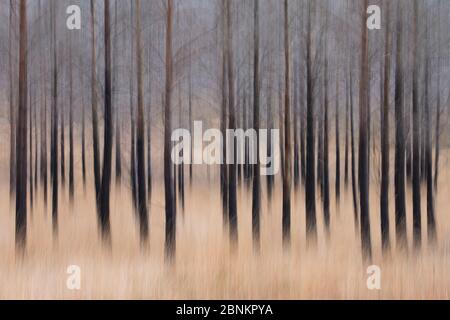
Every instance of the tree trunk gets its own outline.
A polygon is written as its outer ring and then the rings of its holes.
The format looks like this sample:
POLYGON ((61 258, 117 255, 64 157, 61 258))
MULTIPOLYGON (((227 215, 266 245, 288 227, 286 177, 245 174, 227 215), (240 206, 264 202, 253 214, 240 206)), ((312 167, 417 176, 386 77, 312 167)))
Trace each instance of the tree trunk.
POLYGON ((69 88, 70 92, 69 103, 69 198, 71 203, 73 202, 74 196, 74 152, 73 129, 73 79, 72 70, 73 66, 72 57, 72 48, 70 48, 70 55, 69 62, 70 60, 69 73, 69 88))
POLYGON ((385 1, 386 7, 385 45, 384 58, 384 78, 383 99, 381 114, 380 132, 381 140, 381 177, 380 200, 380 214, 381 230, 382 246, 383 252, 388 252, 390 249, 389 213, 389 153, 389 99, 390 85, 391 59, 390 54, 391 46, 391 42, 389 26, 390 17, 389 8, 389 1, 385 1))
POLYGON ((405 192, 405 143, 404 128, 403 124, 404 120, 403 109, 403 83, 402 46, 402 28, 400 16, 401 7, 398 3, 397 32, 396 68, 395 77, 395 107, 396 129, 395 158, 395 211, 396 233, 396 243, 397 247, 403 250, 407 250, 406 225, 406 215, 405 192))
POLYGON ((366 260, 370 261, 372 256, 370 229, 369 202, 369 173, 368 169, 369 161, 368 147, 369 137, 368 127, 369 123, 369 105, 368 94, 369 86, 368 35, 366 24, 366 16, 367 0, 364 0, 363 10, 361 16, 362 23, 361 36, 361 65, 360 88, 360 97, 359 101, 360 105, 359 116, 360 116, 359 145, 359 179, 361 228, 361 241, 363 257, 366 260))
POLYGON ((254 84, 253 115, 254 129, 257 133, 257 144, 256 163, 253 167, 254 172, 253 175, 252 214, 252 223, 253 247, 256 252, 260 252, 260 218, 261 196, 260 167, 259 160, 260 140, 259 136, 260 120, 260 104, 259 106, 260 93, 259 58, 259 0, 254 0, 254 65, 253 84, 254 84))
MULTIPOLYGON (((101 189, 100 166, 99 140, 98 129, 97 95, 96 66, 96 57, 95 28, 95 9, 94 0, 91 0, 90 4, 91 14, 91 36, 92 40, 91 47, 91 97, 92 119, 93 148, 93 155, 94 177, 97 209, 100 210, 100 193, 101 189)), ((100 224, 100 214, 98 214, 99 222, 100 224)))
POLYGON ((285 137, 284 141, 285 151, 284 163, 283 180, 283 213, 282 217, 283 243, 285 247, 290 246, 291 232, 291 160, 292 151, 291 140, 291 135, 290 122, 291 118, 290 109, 290 79, 289 34, 289 17, 288 0, 284 0, 284 47, 285 71, 284 114, 284 127, 285 137))
POLYGON ((20 25, 19 60, 19 98, 17 124, 17 129, 16 152, 17 158, 15 163, 17 176, 16 181, 16 211, 15 234, 15 242, 16 250, 24 254, 26 243, 27 221, 27 84, 28 80, 27 75, 27 46, 28 42, 27 33, 27 7, 25 0, 20 0, 20 25))
POLYGON ((52 24, 52 44, 53 58, 52 91, 51 114, 51 168, 52 190, 52 225, 53 235, 57 237, 58 231, 58 158, 57 149, 58 141, 58 110, 57 106, 58 88, 58 68, 57 53, 56 30, 56 3, 52 2, 51 6, 52 24))
POLYGON ((13 21, 13 13, 15 2, 12 0, 10 0, 9 17, 9 63, 9 103, 10 111, 9 109, 10 132, 10 179, 9 183, 10 197, 14 196, 16 185, 16 123, 15 100, 15 96, 14 85, 16 77, 15 78, 14 74, 13 47, 13 28, 14 30, 13 21))
POLYGON ((340 148, 339 121, 339 75, 337 72, 336 77, 336 95, 335 100, 336 98, 335 131, 336 140, 335 145, 336 150, 335 159, 335 196, 337 205, 339 205, 340 199, 341 176, 340 171, 340 148))
POLYGON ((143 77, 142 47, 141 40, 141 0, 136 0, 136 9, 135 13, 136 17, 136 41, 137 75, 138 90, 137 99, 137 155, 138 201, 140 228, 140 236, 141 244, 147 244, 149 234, 148 227, 147 194, 146 187, 145 160, 144 121, 143 77))
MULTIPOLYGON (((233 30, 231 15, 231 9, 232 1, 228 0, 226 4, 226 17, 227 35, 226 40, 227 44, 226 46, 228 82, 228 92, 229 130, 236 130, 235 110, 234 87, 234 74, 233 51, 232 44, 233 46, 233 37, 232 28, 233 30)), ((229 232, 231 247, 233 251, 237 246, 238 236, 237 227, 238 223, 237 216, 237 207, 236 184, 236 151, 237 151, 235 139, 233 135, 231 144, 234 149, 232 153, 234 158, 231 164, 228 165, 228 199, 229 221, 229 232)))
POLYGON ((107 246, 111 246, 110 221, 110 187, 111 177, 112 149, 113 127, 111 76, 111 50, 110 27, 110 15, 109 0, 104 0, 104 37, 105 59, 105 80, 104 84, 105 88, 104 95, 104 134, 103 157, 103 162, 101 186, 100 197, 100 215, 102 239, 107 246))
POLYGON ((312 17, 314 10, 314 3, 309 2, 308 24, 307 37, 306 69, 307 73, 307 119, 306 123, 307 127, 306 146, 306 186, 305 191, 306 225, 307 239, 314 243, 317 243, 317 236, 316 215, 315 174, 314 133, 314 81, 312 71, 312 30, 312 17))
POLYGON ((415 249, 420 249, 421 245, 421 197, 420 174, 420 152, 419 148, 420 142, 420 128, 421 122, 419 118, 419 102, 418 79, 418 69, 419 67, 417 35, 418 29, 418 4, 417 0, 414 0, 414 15, 413 24, 414 28, 413 37, 413 71, 412 106, 413 128, 413 142, 412 181, 413 193, 412 197, 413 203, 413 244, 415 249))
POLYGON ((173 0, 167 0, 166 34, 165 67, 166 77, 165 81, 164 116, 164 175, 165 197, 165 217, 166 221, 165 230, 165 253, 167 261, 172 261, 175 259, 176 241, 176 214, 174 204, 174 193, 171 163, 171 144, 170 140, 171 136, 171 107, 173 79, 172 33, 173 4, 173 0))

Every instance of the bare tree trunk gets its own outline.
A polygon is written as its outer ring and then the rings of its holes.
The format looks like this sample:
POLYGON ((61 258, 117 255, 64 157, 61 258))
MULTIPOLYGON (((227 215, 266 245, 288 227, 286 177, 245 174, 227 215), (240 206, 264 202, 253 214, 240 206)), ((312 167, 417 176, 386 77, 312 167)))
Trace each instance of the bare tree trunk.
MULTIPOLYGON (((122 171, 121 152, 121 119, 119 115, 119 110, 117 98, 118 75, 117 67, 113 71, 113 89, 115 109, 115 180, 117 186, 121 184, 122 171)), ((118 26, 117 22, 118 8, 117 7, 118 1, 115 1, 114 20, 115 39, 114 44, 114 63, 116 66, 119 64, 119 53, 118 49, 119 37, 118 26)))
POLYGON ((60 150, 60 157, 61 187, 64 188, 65 186, 65 174, 66 176, 65 169, 65 105, 63 102, 60 106, 61 110, 60 117, 60 139, 61 143, 60 150))
POLYGON ((316 209, 315 178, 315 174, 314 133, 314 81, 312 71, 312 21, 312 17, 314 10, 313 3, 309 2, 308 24, 307 35, 307 52, 306 56, 307 86, 307 119, 306 123, 307 127, 306 146, 306 188, 305 186, 306 227, 307 237, 310 242, 317 243, 316 209))
POLYGON ((57 53, 56 30, 56 2, 51 2, 52 28, 52 41, 53 61, 52 84, 51 120, 51 168, 52 190, 52 225, 53 235, 57 237, 58 231, 58 153, 57 155, 58 149, 57 147, 58 143, 58 110, 57 106, 58 88, 58 68, 57 53))
POLYGON ((339 75, 337 71, 336 78, 336 95, 335 100, 336 98, 335 123, 335 133, 336 139, 335 146, 336 150, 335 157, 335 194, 336 202, 339 206, 340 198, 341 179, 340 156, 340 141, 339 128, 340 124, 339 117, 339 75))
POLYGON ((369 161, 368 147, 369 135, 368 129, 369 121, 369 102, 368 98, 369 82, 368 48, 368 33, 366 25, 366 17, 367 0, 364 0, 363 10, 361 16, 362 23, 361 38, 361 65, 360 88, 360 97, 359 101, 360 105, 359 153, 359 171, 360 205, 361 241, 363 258, 370 261, 372 257, 371 238, 370 234, 369 199, 369 173, 368 169, 369 161))
POLYGON ((286 248, 290 246, 291 232, 291 163, 292 148, 291 144, 290 113, 290 79, 289 34, 289 15, 288 0, 284 0, 284 45, 285 71, 284 114, 284 124, 285 138, 284 142, 285 150, 283 180, 283 211, 282 220, 283 240, 283 244, 286 248))
POLYGON ((253 175, 252 214, 252 223, 253 247, 256 252, 260 252, 260 219, 261 197, 260 166, 259 161, 260 139, 259 135, 260 121, 260 86, 259 63, 259 0, 254 0, 254 67, 253 82, 254 86, 253 113, 254 130, 257 132, 256 163, 253 167, 254 172, 253 175))
POLYGON ((357 162, 356 155, 356 150, 354 134, 354 120, 353 113, 354 115, 353 88, 353 79, 352 72, 350 69, 350 84, 349 88, 350 108, 350 133, 351 155, 351 164, 352 186, 352 194, 354 213, 355 230, 359 230, 359 212, 358 201, 359 203, 357 188, 357 183, 356 160, 357 162))
POLYGON ((112 152, 113 126, 112 102, 111 77, 111 50, 110 27, 110 15, 109 0, 104 0, 104 35, 105 57, 105 75, 104 109, 104 130, 103 163, 100 198, 100 215, 102 239, 107 246, 111 246, 110 221, 110 195, 112 152))
MULTIPOLYGON (((85 189, 86 185, 86 137, 85 130, 86 132, 85 126, 86 128, 85 119, 85 103, 84 88, 82 85, 81 92, 81 100, 82 98, 81 107, 82 111, 81 120, 81 126, 82 124, 81 133, 81 147, 82 169, 82 174, 83 186, 85 189)), ((80 55, 80 67, 82 64, 82 60, 80 55)), ((80 83, 84 83, 82 81, 82 79, 80 79, 80 83)))
POLYGON ((138 105, 137 112, 137 158, 138 194, 140 229, 140 236, 141 244, 146 244, 148 241, 149 232, 148 227, 147 194, 146 188, 145 161, 144 120, 143 82, 142 44, 141 43, 141 0, 136 0, 136 9, 135 13, 136 17, 136 45, 137 67, 137 78, 138 88, 137 101, 138 105))
POLYGON ((28 129, 29 137, 29 188, 30 194, 29 198, 30 202, 30 212, 32 212, 34 203, 33 184, 33 129, 33 121, 32 123, 33 116, 32 118, 33 106, 34 102, 32 98, 32 85, 28 85, 28 93, 26 93, 30 96, 28 98, 29 120, 29 131, 28 129))
POLYGON ((13 0, 10 0, 9 17, 9 82, 9 103, 10 111, 9 109, 10 132, 10 179, 9 183, 10 197, 12 198, 16 190, 16 140, 16 123, 15 100, 15 93, 14 88, 15 78, 14 73, 13 48, 13 37, 14 31, 13 14, 15 3, 13 0))
POLYGON ((380 132, 381 140, 381 177, 380 200, 380 218, 381 226, 382 248, 384 253, 390 251, 389 210, 389 153, 389 101, 390 83, 391 61, 390 51, 391 49, 391 39, 389 27, 390 15, 389 10, 390 8, 389 1, 385 1, 386 6, 385 10, 386 14, 385 39, 384 64, 384 80, 383 99, 381 114, 380 132))
POLYGON ((418 65, 419 61, 418 56, 417 36, 418 28, 418 1, 414 0, 414 17, 413 22, 414 30, 413 35, 414 39, 413 48, 413 83, 412 94, 413 98, 412 105, 413 129, 413 149, 412 176, 413 198, 412 196, 413 204, 413 244, 415 249, 420 249, 421 245, 421 197, 420 174, 420 152, 419 147, 420 131, 419 127, 420 125, 419 112, 418 70, 419 66, 418 65))
MULTIPOLYGON (((227 136, 226 135, 227 121, 227 57, 226 52, 227 52, 226 25, 226 18, 225 20, 227 2, 224 0, 221 2, 222 30, 222 42, 223 50, 221 58, 222 59, 221 64, 222 69, 221 78, 221 85, 222 95, 221 104, 220 129, 223 137, 227 136)), ((229 218, 228 213, 228 167, 225 161, 226 156, 227 152, 227 144, 223 142, 222 153, 222 162, 220 165, 220 185, 222 206, 223 222, 223 227, 228 227, 229 218)))
MULTIPOLYGON (((232 44, 233 46, 233 35, 232 28, 233 30, 231 15, 231 9, 232 1, 228 0, 226 6, 226 18, 227 34, 226 39, 227 43, 226 48, 228 80, 228 92, 229 130, 236 130, 235 110, 234 87, 234 74, 233 51, 232 44)), ((228 199, 229 221, 229 232, 232 251, 236 248, 238 239, 237 224, 238 226, 237 213, 236 178, 236 159, 237 161, 236 152, 237 150, 234 135, 232 139, 233 152, 232 152, 234 159, 233 163, 228 165, 228 199)))
POLYGON ((90 4, 91 14, 91 37, 92 41, 91 46, 91 96, 92 118, 93 149, 93 155, 94 177, 96 197, 96 201, 97 205, 99 222, 100 224, 100 196, 101 188, 100 165, 99 138, 98 129, 97 95, 96 67, 96 55, 95 48, 96 50, 95 35, 95 9, 94 0, 91 0, 90 4))
POLYGON ((73 72, 72 67, 73 69, 72 52, 71 44, 70 46, 70 51, 69 56, 70 54, 69 62, 70 60, 69 73, 69 88, 70 92, 69 103, 69 199, 72 204, 74 197, 74 157, 73 126, 73 72))
POLYGON ((17 125, 16 156, 17 154, 16 169, 17 176, 16 181, 16 212, 15 235, 15 242, 16 250, 24 254, 26 243, 27 221, 27 84, 28 80, 27 67, 27 46, 28 42, 27 33, 27 9, 25 0, 20 0, 20 26, 19 55, 19 97, 17 125))
MULTIPOLYGON (((427 207, 427 230, 428 240, 431 246, 435 246, 437 241, 435 216, 433 186, 432 161, 432 149, 430 133, 431 130, 430 125, 430 113, 429 90, 429 84, 430 80, 429 71, 429 61, 428 52, 426 52, 425 57, 426 61, 425 72, 425 87, 424 98, 425 102, 424 106, 425 126, 425 142, 426 149, 425 151, 426 171, 427 207)), ((429 31, 428 17, 427 20, 427 41, 429 38, 429 31)))
MULTIPOLYGON (((136 172, 136 132, 136 120, 134 110, 134 83, 135 85, 134 70, 135 66, 134 59, 134 50, 135 50, 133 37, 135 32, 133 30, 130 39, 131 53, 130 80, 129 78, 130 86, 130 96, 129 94, 130 102, 130 166, 130 179, 132 195, 133 206, 135 210, 138 209, 138 190, 136 172)), ((134 2, 132 2, 130 12, 130 20, 133 21, 134 19, 134 2)))
POLYGON ((396 129, 395 160, 395 211, 396 233, 396 247, 404 250, 407 249, 406 226, 406 215, 405 192, 405 143, 404 128, 403 124, 404 120, 403 109, 403 84, 402 45, 402 28, 400 16, 401 6, 399 2, 397 10, 398 11, 397 24, 397 40, 396 61, 395 84, 395 107, 396 129))
POLYGON ((175 259, 176 241, 176 214, 174 204, 174 193, 171 160, 171 145, 170 141, 171 133, 171 109, 173 78, 173 67, 172 44, 172 29, 173 7, 173 0, 167 0, 166 33, 165 72, 166 70, 164 109, 164 175, 165 197, 165 217, 166 221, 165 232, 165 251, 166 259, 171 262, 175 259))
POLYGON ((328 54, 327 56, 328 48, 327 50, 328 44, 327 38, 328 26, 328 13, 326 13, 325 22, 325 30, 324 34, 325 38, 325 44, 324 53, 325 57, 324 66, 324 111, 323 118, 321 116, 321 120, 323 119, 323 123, 322 142, 323 143, 321 151, 322 151, 323 163, 321 167, 322 171, 322 198, 324 221, 325 226, 326 236, 329 237, 330 231, 330 203, 329 180, 329 148, 328 121, 329 103, 328 80, 328 54))
POLYGON ((298 104, 299 106, 298 97, 298 72, 299 72, 297 63, 294 63, 294 68, 293 75, 294 79, 293 102, 293 124, 294 146, 294 161, 293 165, 294 179, 294 189, 297 189, 300 183, 300 162, 299 147, 298 124, 299 119, 298 104))

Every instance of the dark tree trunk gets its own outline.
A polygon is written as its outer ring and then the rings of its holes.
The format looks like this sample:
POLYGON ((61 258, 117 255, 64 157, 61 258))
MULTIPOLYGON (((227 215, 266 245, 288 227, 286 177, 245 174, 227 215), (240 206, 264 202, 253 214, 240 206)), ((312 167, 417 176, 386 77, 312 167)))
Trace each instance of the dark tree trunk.
MULTIPOLYGON (((134 52, 135 48, 133 39, 134 31, 133 32, 130 37, 131 53, 130 80, 129 78, 130 86, 130 96, 129 94, 130 102, 130 155, 130 180, 132 196, 133 207, 136 211, 138 208, 138 190, 136 172, 136 132, 136 122, 134 100, 134 87, 135 83, 134 72, 135 67, 134 58, 135 54, 134 52)), ((133 21, 134 19, 134 2, 132 2, 130 12, 130 20, 133 21)))
POLYGON ((298 124, 299 117, 298 106, 298 71, 299 73, 298 67, 296 63, 294 63, 294 82, 293 87, 294 85, 293 96, 294 96, 293 101, 293 124, 294 146, 294 161, 293 165, 294 179, 294 188, 297 189, 299 185, 300 181, 300 162, 299 147, 298 124))
POLYGON ((412 130, 413 136, 412 183, 413 193, 412 197, 413 203, 413 244, 415 249, 420 249, 421 245, 421 197, 420 174, 420 152, 419 148, 420 142, 420 127, 421 123, 420 118, 419 103, 418 78, 418 63, 417 42, 418 22, 418 1, 414 0, 414 16, 413 25, 415 30, 413 33, 414 40, 413 47, 413 67, 412 108, 413 125, 412 130))
POLYGON ((305 191, 306 225, 307 238, 312 242, 317 243, 316 211, 315 178, 315 174, 314 133, 314 81, 312 71, 312 30, 312 17, 314 10, 313 3, 310 2, 309 5, 307 39, 306 69, 307 73, 307 119, 306 123, 307 127, 306 144, 306 184, 305 191))
POLYGON ((282 226, 283 244, 286 248, 290 246, 291 234, 291 160, 292 151, 291 138, 291 134, 290 123, 291 119, 290 106, 290 79, 289 34, 289 17, 288 0, 284 0, 284 52, 285 74, 284 108, 284 133, 285 131, 284 148, 285 154, 284 159, 283 182, 283 203, 282 226))
POLYGON ((350 84, 349 88, 350 108, 350 133, 351 155, 351 164, 352 186, 352 194, 354 214, 355 230, 359 230, 359 215, 358 200, 357 183, 356 160, 357 162, 356 155, 356 151, 354 133, 354 120, 353 113, 354 115, 353 94, 353 84, 352 71, 350 71, 350 84))
POLYGON ((252 223, 253 245, 255 251, 260 252, 260 218, 261 196, 260 167, 259 160, 260 140, 259 136, 260 120, 260 87, 259 64, 259 0, 254 0, 254 67, 253 82, 254 86, 253 113, 254 128, 257 133, 257 152, 256 163, 253 167, 253 182, 252 205, 252 223))
POLYGON ((389 8, 389 1, 385 1, 386 7, 386 15, 385 40, 384 63, 384 78, 383 99, 381 114, 380 132, 381 140, 381 177, 380 200, 380 219, 381 227, 382 247, 384 253, 390 251, 389 210, 389 153, 389 101, 390 83, 391 61, 390 53, 391 47, 391 42, 389 26, 390 17, 389 8))
POLYGON ((339 205, 340 199, 341 180, 340 155, 340 135, 339 128, 340 124, 339 117, 339 77, 337 73, 336 78, 336 98, 335 131, 336 140, 335 145, 336 150, 335 159, 335 196, 337 205, 339 205))
POLYGON ((12 0, 10 0, 9 17, 9 64, 9 103, 10 111, 9 109, 10 132, 10 179, 9 183, 10 197, 12 198, 16 190, 16 129, 16 119, 15 104, 16 100, 15 96, 14 85, 16 77, 14 75, 14 71, 13 48, 14 27, 13 16, 14 7, 16 3, 12 0))
POLYGON ((322 136, 322 156, 323 162, 321 166, 322 172, 322 200, 324 220, 325 229, 327 238, 329 237, 330 231, 330 203, 329 180, 329 148, 328 121, 329 103, 328 80, 328 69, 327 42, 328 20, 328 14, 326 14, 325 20, 325 44, 324 53, 325 57, 324 66, 324 110, 323 119, 322 117, 319 119, 323 120, 323 126, 320 128, 323 129, 322 136))
MULTIPOLYGON (((405 192, 405 143, 403 105, 403 86, 402 43, 402 28, 400 16, 400 11, 398 11, 397 26, 397 40, 396 61, 395 84, 395 107, 396 129, 395 158, 395 207, 396 241, 397 248, 405 250, 407 249, 406 227, 406 215, 405 192)), ((401 9, 400 3, 397 10, 401 9)))
POLYGON ((165 197, 165 217, 166 221, 165 230, 165 253, 167 261, 172 261, 175 259, 176 241, 176 213, 174 205, 174 193, 171 163, 171 145, 170 141, 171 133, 171 104, 172 96, 173 74, 172 35, 173 0, 167 0, 166 33, 165 67, 166 77, 165 81, 164 116, 164 175, 165 197))
POLYGON ((51 114, 51 169, 52 191, 52 226, 53 234, 57 237, 58 229, 58 154, 57 156, 58 148, 57 149, 58 141, 58 110, 57 106, 58 88, 58 68, 57 53, 56 30, 56 3, 52 2, 51 6, 52 22, 52 43, 53 59, 52 82, 52 91, 51 114))
POLYGON ((16 179, 16 203, 15 242, 16 250, 24 254, 26 243, 27 221, 27 84, 28 80, 27 75, 27 46, 28 42, 27 33, 27 7, 25 0, 20 0, 20 23, 19 58, 19 100, 17 118, 17 129, 16 152, 17 158, 15 163, 17 176, 16 179))
MULTIPOLYGON (((91 14, 91 36, 92 40, 91 47, 91 96, 92 118, 93 149, 93 155, 94 177, 96 197, 97 209, 100 210, 100 195, 101 189, 100 166, 99 139, 98 128, 97 96, 97 91, 96 70, 95 72, 96 64, 96 54, 95 50, 96 46, 95 39, 95 9, 94 0, 91 0, 90 4, 91 14)), ((99 216, 98 214, 100 224, 100 213, 99 216)))
MULTIPOLYGON (((118 72, 117 67, 113 71, 113 89, 115 109, 115 179, 116 185, 121 185, 122 171, 121 148, 121 119, 119 115, 119 111, 117 95, 118 79, 118 72)), ((118 1, 115 2, 114 23, 115 36, 114 47, 114 62, 116 67, 119 63, 119 53, 118 49, 119 39, 119 35, 117 21, 118 9, 117 7, 118 1)))
MULTIPOLYGON (((226 53, 227 49, 226 32, 226 21, 225 17, 226 13, 226 2, 225 0, 221 2, 222 18, 222 42, 223 48, 221 65, 222 69, 221 78, 221 88, 222 92, 221 107, 221 114, 220 129, 223 137, 226 137, 227 119, 227 58, 226 53)), ((220 165, 220 185, 222 206, 223 222, 224 227, 228 227, 229 218, 228 215, 228 167, 225 161, 227 150, 227 144, 223 142, 222 153, 222 162, 220 165)))
MULTIPOLYGON (((229 130, 236 130, 235 110, 234 87, 234 74, 233 51, 232 49, 233 41, 231 10, 230 6, 232 5, 231 1, 227 1, 226 6, 226 17, 227 35, 226 39, 227 45, 226 45, 228 84, 228 100, 229 122, 229 130)), ((228 165, 228 199, 229 221, 229 233, 231 246, 233 251, 237 247, 238 235, 237 224, 238 226, 237 207, 236 182, 236 151, 237 151, 235 139, 233 135, 231 144, 235 150, 232 152, 234 159, 233 163, 228 165)))
MULTIPOLYGON (((436 233, 436 223, 435 219, 434 198, 432 166, 432 149, 430 133, 431 130, 430 125, 430 113, 429 90, 430 77, 429 74, 429 60, 428 53, 426 53, 425 80, 424 98, 425 102, 424 106, 425 126, 425 150, 426 172, 427 208, 427 231, 428 241, 432 246, 436 245, 437 236, 436 233)), ((429 26, 427 20, 427 40, 429 33, 429 26)))
POLYGON ((33 91, 32 85, 28 85, 28 92, 29 96, 28 98, 29 120, 29 131, 28 129, 29 137, 29 188, 30 194, 29 198, 30 202, 30 212, 32 212, 34 203, 33 182, 33 120, 32 122, 33 116, 32 118, 33 106, 34 102, 32 98, 32 89, 33 91))
POLYGON ((69 103, 69 199, 72 204, 74 197, 74 156, 73 125, 73 82, 72 67, 73 69, 72 62, 72 48, 70 48, 70 56, 69 60, 70 65, 69 68, 69 88, 70 92, 69 103))
POLYGON ((103 157, 103 162, 101 186, 100 197, 100 222, 102 239, 107 246, 111 246, 110 221, 110 198, 112 151, 113 129, 112 99, 111 80, 111 50, 110 27, 110 15, 109 0, 104 0, 104 40, 105 56, 104 105, 104 134, 103 157))
POLYGON ((362 23, 361 38, 361 65, 360 88, 360 97, 359 101, 360 105, 360 115, 359 146, 359 180, 360 202, 360 215, 361 241, 363 258, 370 261, 372 257, 371 239, 370 232, 369 205, 369 173, 368 169, 369 161, 369 150, 368 146, 369 138, 369 101, 368 97, 369 83, 368 38, 368 33, 366 25, 366 17, 367 0, 364 0, 363 12, 361 16, 362 23))
POLYGON ((65 104, 61 102, 60 109, 61 107, 60 120, 60 139, 61 143, 60 148, 60 159, 61 187, 64 188, 65 186, 65 174, 66 176, 65 169, 65 104))
POLYGON ((143 77, 142 45, 141 42, 141 0, 136 0, 136 9, 135 13, 136 19, 136 45, 137 67, 137 82, 138 86, 137 103, 137 160, 138 194, 138 201, 140 228, 140 236, 141 244, 146 244, 148 241, 149 232, 148 223, 147 198, 146 184, 145 163, 144 114, 143 77))

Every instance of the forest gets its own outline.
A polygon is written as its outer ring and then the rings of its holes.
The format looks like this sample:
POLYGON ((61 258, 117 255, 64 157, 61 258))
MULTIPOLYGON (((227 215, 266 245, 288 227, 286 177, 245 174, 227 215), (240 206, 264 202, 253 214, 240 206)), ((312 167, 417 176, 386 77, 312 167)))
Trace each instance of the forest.
POLYGON ((450 217, 445 207, 450 204, 450 173, 448 169, 450 137, 450 3, 445 0, 9 0, 0 0, 0 190, 0 299, 450 299, 450 217), (80 288, 74 290, 65 285, 70 265, 81 269, 80 288), (381 271, 381 288, 371 289, 367 281, 372 266, 381 271))

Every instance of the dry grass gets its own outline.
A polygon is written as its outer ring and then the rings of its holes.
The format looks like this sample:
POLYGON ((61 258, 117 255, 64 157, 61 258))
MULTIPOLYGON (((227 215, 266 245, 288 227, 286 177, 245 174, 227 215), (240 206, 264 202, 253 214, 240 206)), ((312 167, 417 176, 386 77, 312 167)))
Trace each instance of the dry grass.
MULTIPOLYGON (((68 203, 67 186, 61 200, 59 238, 52 239, 50 210, 44 210, 41 196, 29 216, 28 242, 25 259, 20 260, 14 254, 14 214, 9 207, 7 176, 3 166, 0 187, 0 298, 39 299, 287 299, 450 299, 450 228, 450 220, 446 210, 449 206, 449 172, 443 170, 437 201, 438 247, 434 249, 424 247, 423 253, 404 255, 394 251, 390 258, 381 258, 378 210, 378 195, 373 184, 371 198, 372 239, 374 246, 374 264, 380 265, 382 272, 382 290, 369 291, 366 286, 366 266, 362 263, 359 244, 354 228, 350 193, 344 192, 340 207, 332 206, 332 235, 328 244, 324 241, 321 208, 318 202, 319 240, 317 249, 307 249, 305 244, 304 199, 301 192, 295 196, 292 214, 292 248, 283 252, 281 244, 281 199, 277 195, 270 205, 263 196, 262 231, 262 250, 259 256, 252 254, 251 231, 251 194, 244 189, 239 191, 239 248, 236 254, 230 255, 227 239, 223 231, 217 182, 195 188, 195 193, 187 188, 186 214, 179 214, 176 263, 172 268, 164 263, 164 215, 162 186, 156 182, 150 213, 151 247, 146 251, 140 250, 136 224, 127 187, 113 188, 112 206, 112 252, 104 251, 99 240, 90 180, 85 193, 78 178, 74 207, 68 203), (81 290, 73 291, 66 289, 66 267, 73 264, 81 266, 81 290)), ((408 202, 408 233, 411 240, 411 209, 408 202)))

